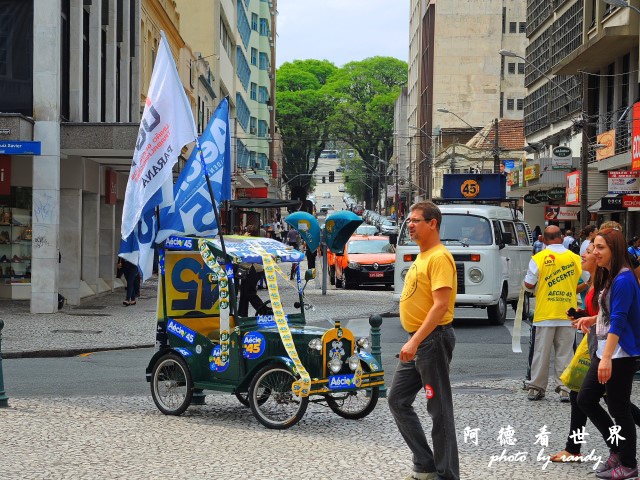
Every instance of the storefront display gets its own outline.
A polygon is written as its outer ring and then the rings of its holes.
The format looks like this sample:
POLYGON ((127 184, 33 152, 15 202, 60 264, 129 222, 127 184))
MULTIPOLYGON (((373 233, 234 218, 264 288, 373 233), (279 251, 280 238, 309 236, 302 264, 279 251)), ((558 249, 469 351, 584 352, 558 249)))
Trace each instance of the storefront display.
POLYGON ((29 210, 0 206, 0 283, 8 284, 31 283, 31 259, 32 239, 31 216, 29 210))

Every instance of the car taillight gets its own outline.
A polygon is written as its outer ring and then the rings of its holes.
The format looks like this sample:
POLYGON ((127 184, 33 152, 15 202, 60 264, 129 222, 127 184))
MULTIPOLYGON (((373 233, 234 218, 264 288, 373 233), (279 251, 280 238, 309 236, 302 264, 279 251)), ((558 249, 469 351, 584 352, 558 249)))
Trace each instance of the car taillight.
POLYGON ((417 256, 418 255, 412 254, 405 254, 403 257, 403 261, 406 262, 411 262, 415 260, 417 256))

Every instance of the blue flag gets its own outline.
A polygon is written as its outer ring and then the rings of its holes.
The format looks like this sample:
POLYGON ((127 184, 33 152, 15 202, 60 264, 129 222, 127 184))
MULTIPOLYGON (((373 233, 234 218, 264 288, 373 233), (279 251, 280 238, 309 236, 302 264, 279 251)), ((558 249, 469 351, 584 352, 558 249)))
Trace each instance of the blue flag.
POLYGON ((210 179, 216 203, 231 199, 231 161, 228 100, 226 98, 221 101, 209 122, 199 141, 202 157, 196 146, 192 152, 174 187, 174 204, 160 211, 160 230, 155 241, 159 244, 171 235, 216 236, 218 229, 204 173, 203 160, 210 179))

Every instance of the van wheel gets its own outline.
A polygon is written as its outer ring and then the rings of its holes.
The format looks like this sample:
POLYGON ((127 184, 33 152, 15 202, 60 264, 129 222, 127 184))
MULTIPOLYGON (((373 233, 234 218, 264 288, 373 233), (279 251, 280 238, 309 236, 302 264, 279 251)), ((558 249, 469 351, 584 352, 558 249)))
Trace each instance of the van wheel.
POLYGON ((335 267, 329 267, 329 275, 330 285, 335 285, 336 277, 335 271, 335 267))
POLYGON ((502 325, 506 322, 507 304, 507 292, 505 288, 503 288, 502 292, 497 304, 487 307, 488 317, 490 324, 495 325, 502 325))

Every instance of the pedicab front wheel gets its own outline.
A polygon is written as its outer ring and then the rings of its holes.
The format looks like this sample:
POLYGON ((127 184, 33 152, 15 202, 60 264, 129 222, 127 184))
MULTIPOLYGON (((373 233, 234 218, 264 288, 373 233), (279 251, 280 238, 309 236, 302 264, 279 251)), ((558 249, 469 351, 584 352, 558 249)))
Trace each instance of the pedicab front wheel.
POLYGON ((166 415, 179 415, 183 413, 191 403, 193 392, 193 383, 189 369, 185 361, 179 356, 174 353, 169 353, 159 358, 153 369, 151 384, 151 392, 154 403, 161 412, 166 415))
POLYGON ((266 427, 272 429, 286 429, 296 424, 303 416, 307 408, 309 401, 308 397, 298 397, 292 391, 292 384, 296 379, 289 369, 280 364, 271 364, 262 368, 253 378, 249 388, 249 401, 252 412, 258 421, 266 427))
POLYGON ((376 386, 368 389, 348 390, 338 392, 334 392, 326 395, 327 404, 334 413, 346 419, 354 420, 363 418, 370 414, 377 404, 379 396, 379 387, 376 386))

